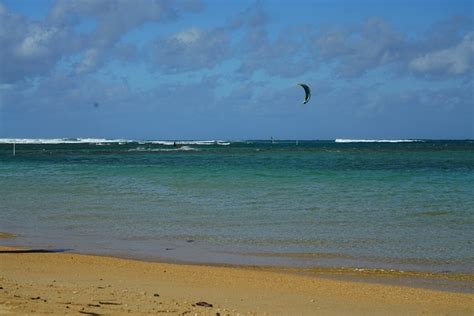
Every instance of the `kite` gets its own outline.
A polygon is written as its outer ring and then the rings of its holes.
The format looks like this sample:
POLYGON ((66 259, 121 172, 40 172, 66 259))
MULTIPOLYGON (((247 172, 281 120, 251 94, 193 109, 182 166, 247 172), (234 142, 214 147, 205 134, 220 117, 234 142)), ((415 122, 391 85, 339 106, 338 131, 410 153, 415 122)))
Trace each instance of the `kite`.
POLYGON ((305 98, 303 102, 303 104, 304 104, 308 103, 311 97, 311 91, 310 87, 306 84, 300 83, 297 84, 302 87, 304 89, 305 93, 305 98))

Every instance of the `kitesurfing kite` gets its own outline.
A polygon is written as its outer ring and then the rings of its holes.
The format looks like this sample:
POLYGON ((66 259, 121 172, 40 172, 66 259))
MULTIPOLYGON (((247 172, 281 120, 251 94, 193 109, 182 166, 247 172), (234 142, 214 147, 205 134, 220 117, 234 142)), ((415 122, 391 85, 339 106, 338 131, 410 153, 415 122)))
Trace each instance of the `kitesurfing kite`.
POLYGON ((311 97, 311 91, 310 87, 306 84, 300 83, 297 84, 302 87, 304 89, 305 93, 305 98, 303 102, 303 104, 304 104, 308 103, 311 97))

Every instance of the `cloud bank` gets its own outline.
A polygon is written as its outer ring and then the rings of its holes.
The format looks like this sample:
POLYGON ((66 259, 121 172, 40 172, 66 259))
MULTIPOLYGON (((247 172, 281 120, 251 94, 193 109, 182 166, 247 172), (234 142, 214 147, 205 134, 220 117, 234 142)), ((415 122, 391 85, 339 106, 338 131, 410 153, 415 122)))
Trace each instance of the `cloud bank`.
MULTIPOLYGON (((455 135, 472 136, 474 52, 474 35, 471 18, 460 16, 449 17, 413 34, 402 30, 382 16, 344 23, 322 24, 276 24, 264 3, 258 2, 215 23, 202 23, 208 9, 202 1, 120 0, 80 0, 76 1, 55 1, 44 17, 37 19, 17 13, 0 3, 0 112, 0 133, 7 135, 18 133, 17 122, 23 116, 28 125, 35 126, 35 117, 42 116, 52 120, 50 134, 73 133, 121 133, 110 122, 122 122, 127 118, 132 119, 134 126, 125 130, 141 135, 154 134, 164 129, 144 128, 140 122, 149 114, 166 127, 172 121, 186 130, 181 136, 198 135, 203 123, 210 124, 205 132, 238 137, 241 122, 250 122, 270 131, 282 124, 292 126, 288 135, 308 137, 313 133, 324 137, 351 136, 338 134, 355 117, 357 121, 370 123, 373 128, 367 130, 362 122, 358 128, 368 134, 382 133, 374 118, 391 121, 391 117, 405 115, 423 116, 420 111, 431 111, 433 122, 447 116, 456 127, 455 135), (314 83, 319 114, 310 109, 303 116, 310 114, 332 121, 338 116, 343 125, 322 123, 325 129, 298 129, 306 117, 295 117, 298 123, 282 123, 284 119, 295 115, 294 108, 288 105, 301 97, 294 85, 298 80, 314 83), (78 126, 68 131, 68 125, 57 123, 72 114, 90 119, 103 130, 78 126), (109 120, 93 112, 90 105, 100 101, 102 112, 108 111, 109 120)), ((436 125, 427 123, 426 127, 435 135, 436 125)), ((35 129, 22 126, 32 134, 35 129)))

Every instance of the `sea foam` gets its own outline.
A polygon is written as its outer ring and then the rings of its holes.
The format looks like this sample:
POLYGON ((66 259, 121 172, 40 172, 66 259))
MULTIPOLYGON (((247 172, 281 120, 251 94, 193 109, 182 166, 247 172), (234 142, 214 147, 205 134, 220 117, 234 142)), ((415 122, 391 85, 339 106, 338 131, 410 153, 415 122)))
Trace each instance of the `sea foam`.
POLYGON ((136 142, 143 144, 153 144, 169 146, 178 145, 218 145, 225 146, 230 145, 230 142, 223 141, 219 140, 201 140, 179 141, 155 140, 146 141, 146 140, 113 139, 97 138, 48 138, 50 139, 42 138, 0 138, 0 144, 72 144, 78 144, 82 143, 87 144, 96 144, 100 145, 116 143, 121 144, 136 142))
POLYGON ((182 151, 199 151, 199 149, 194 148, 187 146, 179 146, 181 147, 173 148, 153 148, 139 147, 130 149, 127 151, 144 152, 163 152, 182 151))
POLYGON ((154 144, 169 146, 175 145, 222 145, 227 146, 225 145, 230 145, 230 142, 227 142, 219 140, 197 140, 177 141, 170 141, 156 140, 152 140, 154 141, 149 141, 149 143, 154 144))
POLYGON ((92 138, 58 138, 46 139, 38 138, 34 139, 24 138, 0 138, 0 144, 10 144, 14 143, 19 144, 78 144, 82 143, 91 144, 116 143, 124 143, 133 142, 132 140, 120 139, 114 139, 92 138))
POLYGON ((338 143, 398 143, 417 142, 422 142, 422 140, 406 139, 391 139, 393 140, 387 139, 336 139, 335 142, 338 143))

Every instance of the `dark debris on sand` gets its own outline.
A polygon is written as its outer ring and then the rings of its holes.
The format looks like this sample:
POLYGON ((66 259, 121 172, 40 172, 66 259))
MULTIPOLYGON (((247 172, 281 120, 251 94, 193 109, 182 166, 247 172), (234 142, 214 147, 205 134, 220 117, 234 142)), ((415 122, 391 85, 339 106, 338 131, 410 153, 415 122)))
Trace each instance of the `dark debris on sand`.
POLYGON ((115 302, 103 301, 99 301, 99 304, 104 305, 122 305, 121 303, 115 302))
POLYGON ((103 314, 93 312, 83 311, 79 311, 79 313, 84 314, 95 316, 99 316, 103 314))
POLYGON ((213 307, 213 305, 209 303, 202 301, 198 302, 194 305, 205 307, 213 307))

